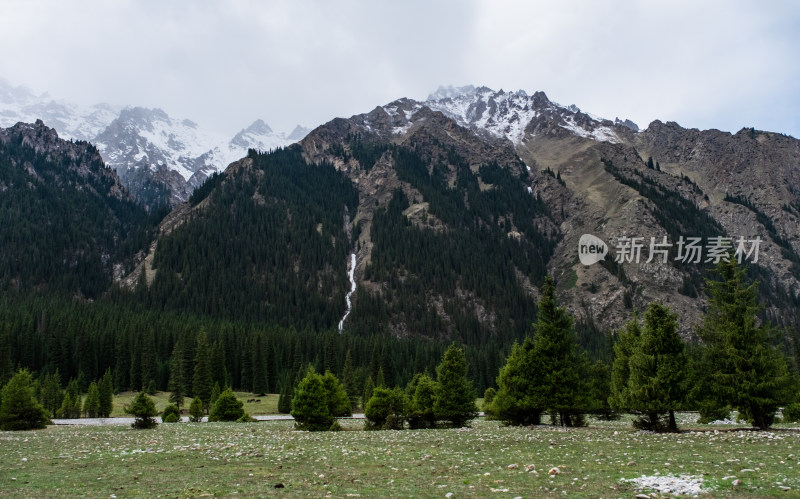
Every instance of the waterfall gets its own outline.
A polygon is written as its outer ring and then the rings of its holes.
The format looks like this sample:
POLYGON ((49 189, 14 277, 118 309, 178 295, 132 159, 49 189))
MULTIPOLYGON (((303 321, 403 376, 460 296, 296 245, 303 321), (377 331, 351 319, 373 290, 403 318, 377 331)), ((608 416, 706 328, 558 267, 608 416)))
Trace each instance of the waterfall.
POLYGON ((351 252, 350 259, 350 263, 348 273, 351 286, 345 297, 346 303, 346 311, 344 315, 338 325, 338 329, 340 333, 342 332, 344 323, 346 319, 351 311, 352 304, 351 299, 352 294, 356 291, 356 283, 354 279, 354 273, 356 265, 356 254, 351 252))

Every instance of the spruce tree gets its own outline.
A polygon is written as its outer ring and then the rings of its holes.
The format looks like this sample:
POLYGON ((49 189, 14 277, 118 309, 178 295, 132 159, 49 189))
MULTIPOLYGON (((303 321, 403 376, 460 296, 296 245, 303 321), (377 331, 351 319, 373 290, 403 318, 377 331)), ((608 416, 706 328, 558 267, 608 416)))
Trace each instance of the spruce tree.
POLYGON ((210 404, 210 407, 213 407, 218 399, 222 391, 220 386, 218 382, 216 382, 213 387, 211 392, 209 404, 210 404))
POLYGON ((526 337, 522 344, 514 344, 505 365, 501 369, 497 380, 498 384, 498 389, 489 410, 493 416, 508 425, 520 425, 525 426, 541 424, 541 414, 546 408, 545 398, 542 393, 541 378, 543 376, 542 359, 534 353, 533 339, 526 337))
POLYGON ((619 333, 613 348, 615 355, 611 373, 611 393, 608 400, 610 406, 614 411, 627 412, 631 410, 631 404, 628 385, 628 381, 630 377, 630 359, 639 348, 639 344, 642 332, 638 317, 634 311, 634 316, 619 333))
POLYGON ((322 377, 310 368, 305 377, 299 382, 293 396, 291 414, 295 420, 296 427, 301 430, 314 431, 324 431, 329 429, 334 422, 334 418, 330 413, 327 394, 322 377))
POLYGON ((26 370, 19 370, 0 391, 0 430, 9 431, 29 430, 43 428, 50 422, 47 411, 35 398, 33 392, 33 382, 30 373, 26 370))
POLYGON ((208 411, 213 384, 213 379, 211 371, 211 354, 206 332, 202 332, 198 335, 195 353, 195 361, 192 387, 194 396, 200 398, 203 402, 205 410, 208 411))
POLYGON ((99 417, 109 418, 113 410, 113 396, 114 394, 113 379, 110 368, 106 370, 98 385, 99 393, 99 417))
POLYGON ((326 371, 322 378, 323 383, 326 391, 326 395, 330 414, 334 417, 347 417, 352 415, 352 409, 348 395, 341 383, 330 371, 326 371))
POLYGON ((475 403, 475 396, 472 383, 467 377, 467 364, 463 349, 453 343, 445 352, 442 361, 437 368, 437 381, 433 409, 436 420, 442 420, 450 422, 452 426, 457 427, 463 426, 476 417, 478 412, 475 403))
POLYGON ((733 257, 727 261, 721 260, 716 269, 720 280, 707 280, 708 303, 709 308, 699 332, 700 337, 706 347, 705 361, 719 406, 729 404, 754 427, 765 430, 771 426, 778 408, 782 404, 790 401, 793 381, 789 371, 786 357, 775 347, 770 344, 775 334, 774 329, 765 324, 757 325, 757 282, 747 285, 744 281, 744 270, 733 257))
POLYGON ((253 393, 260 396, 265 394, 268 390, 267 369, 266 359, 264 353, 264 343, 262 333, 257 333, 253 342, 252 363, 252 384, 251 389, 253 393))
POLYGON ((184 404, 184 399, 186 394, 184 374, 185 373, 184 364, 184 356, 183 341, 180 337, 174 346, 170 360, 170 374, 168 382, 168 389, 170 393, 169 401, 174 404, 179 408, 184 404))
POLYGON ((365 381, 364 390, 362 396, 362 407, 365 408, 367 403, 372 396, 375 387, 371 376, 365 381))
POLYGON ((434 411, 434 405, 436 396, 437 386, 436 382, 426 374, 417 374, 410 384, 410 395, 408 403, 408 419, 410 428, 414 429, 429 428, 435 428, 436 424, 436 417, 434 411))
POLYGON ((203 402, 199 397, 195 397, 192 401, 189 408, 190 420, 192 422, 199 422, 202 420, 204 413, 204 406, 203 402))
POLYGON ((242 418, 245 414, 243 407, 243 403, 237 399, 231 388, 226 388, 217 398, 213 404, 211 412, 209 417, 209 421, 236 421, 242 418))
POLYGON ((61 388, 61 378, 58 370, 53 374, 49 374, 45 375, 42 381, 40 395, 40 401, 52 416, 55 417, 56 412, 60 407, 63 400, 64 394, 63 390, 61 388))
POLYGON ((629 360, 630 374, 628 385, 628 395, 631 409, 644 414, 634 425, 640 428, 659 431, 665 429, 659 418, 664 413, 668 413, 669 418, 666 427, 667 431, 678 431, 674 412, 685 401, 686 389, 686 372, 687 360, 684 349, 684 344, 677 331, 677 316, 671 313, 666 306, 653 302, 644 314, 644 325, 638 347, 629 360))
POLYGON ((148 429, 155 428, 158 423, 155 418, 158 414, 153 401, 145 392, 140 392, 130 405, 124 408, 125 413, 132 415, 135 419, 131 426, 136 429, 148 429))
POLYGON ((360 399, 358 391, 356 386, 355 373, 352 359, 351 352, 348 348, 346 354, 342 372, 342 385, 346 392, 350 400, 351 408, 355 409, 358 405, 360 399))
POLYGON ((545 399, 541 402, 547 409, 558 413, 562 425, 571 426, 581 420, 580 414, 587 404, 589 386, 587 381, 588 369, 588 358, 578 350, 577 339, 572 327, 573 321, 563 308, 557 307, 555 299, 555 288, 552 278, 548 276, 542 287, 542 294, 539 304, 533 347, 536 356, 540 358, 542 370, 539 377, 542 387, 541 394, 545 399))
POLYGON ((87 418, 97 418, 100 414, 100 398, 98 386, 96 382, 92 382, 89 386, 87 393, 87 396, 83 403, 83 412, 87 418))

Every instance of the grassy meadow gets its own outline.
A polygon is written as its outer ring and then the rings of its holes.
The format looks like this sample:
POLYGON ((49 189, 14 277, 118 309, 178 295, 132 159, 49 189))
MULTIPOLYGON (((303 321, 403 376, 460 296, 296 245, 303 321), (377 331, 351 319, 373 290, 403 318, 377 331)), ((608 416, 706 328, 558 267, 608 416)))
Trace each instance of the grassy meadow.
MULTIPOLYGON (((259 396, 245 392, 234 392, 238 399, 243 402, 245 411, 251 415, 257 415, 278 414, 278 394, 270 394, 259 396), (257 403, 247 401, 253 399, 261 401, 257 403)), ((138 394, 138 392, 127 391, 114 395, 111 417, 127 417, 124 411, 124 407, 130 404, 138 394)), ((157 392, 151 396, 155 404, 158 411, 161 412, 169 403, 170 392, 157 392)), ((192 399, 186 396, 182 409, 188 409, 192 399)))
POLYGON ((310 433, 293 431, 291 422, 161 424, 154 430, 135 430, 122 426, 90 427, 53 426, 34 432, 0 432, 0 497, 216 497, 288 495, 314 497, 446 497, 449 492, 455 497, 632 497, 639 492, 633 484, 620 481, 645 475, 689 475, 702 478, 706 497, 797 497, 800 492, 800 432, 797 425, 779 425, 771 432, 757 432, 741 427, 696 425, 693 414, 681 414, 682 427, 693 431, 676 434, 656 434, 632 430, 629 419, 612 422, 590 420, 590 427, 569 429, 542 426, 534 428, 504 427, 493 421, 475 420, 471 429, 361 432, 362 420, 343 420, 343 432, 310 433), (552 467, 559 467, 559 475, 547 474, 552 467))

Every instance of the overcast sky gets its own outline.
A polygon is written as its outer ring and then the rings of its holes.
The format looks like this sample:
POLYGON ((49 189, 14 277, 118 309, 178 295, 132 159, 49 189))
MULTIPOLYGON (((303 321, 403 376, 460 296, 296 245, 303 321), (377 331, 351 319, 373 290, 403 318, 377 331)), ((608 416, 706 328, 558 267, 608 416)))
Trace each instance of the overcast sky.
POLYGON ((277 131, 289 131, 298 123, 312 128, 335 117, 361 113, 401 97, 423 99, 441 84, 472 84, 507 90, 545 91, 551 100, 608 118, 630 118, 643 127, 655 119, 676 121, 684 126, 735 131, 749 126, 800 136, 800 1, 650 1, 632 2, 596 0, 531 2, 347 1, 76 1, 0 0, 0 77, 65 101, 89 104, 100 102, 162 108, 175 118, 190 118, 207 128, 232 134, 261 117, 277 131))

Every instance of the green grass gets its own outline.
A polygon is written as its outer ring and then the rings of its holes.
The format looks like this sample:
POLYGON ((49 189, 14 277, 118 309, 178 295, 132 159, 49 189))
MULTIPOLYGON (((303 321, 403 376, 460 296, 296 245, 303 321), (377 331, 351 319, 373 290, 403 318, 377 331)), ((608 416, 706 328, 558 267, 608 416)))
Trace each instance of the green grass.
MULTIPOLYGON (((278 414, 277 407, 279 394, 270 394, 262 396, 257 396, 251 393, 243 392, 235 392, 237 398, 244 403, 244 410, 251 415, 278 414), (261 400, 259 403, 246 402, 251 399, 261 400)), ((114 396, 112 413, 111 417, 124 417, 128 415, 124 413, 124 407, 132 402, 134 398, 138 395, 138 392, 121 392, 114 396)), ((169 392, 159 392, 151 396, 155 403, 157 409, 160 413, 169 403, 169 392)), ((193 399, 186 397, 182 409, 187 409, 193 399)))
MULTIPOLYGON (((124 427, 52 427, 36 432, 0 433, 0 497, 142 497, 261 496, 279 494, 316 497, 358 494, 362 497, 443 497, 450 491, 457 497, 632 497, 637 491, 619 479, 650 475, 700 475, 709 491, 706 497, 791 497, 800 491, 800 434, 797 425, 779 427, 779 431, 763 432, 691 424, 684 416, 683 427, 707 430, 664 435, 633 431, 628 421, 606 422, 592 421, 588 428, 564 429, 553 427, 521 428, 503 427, 493 421, 476 421, 470 430, 447 429, 414 431, 311 433, 292 431, 290 422, 176 424, 159 426, 154 430, 134 430, 124 427), (552 477, 546 471, 557 465, 563 473, 552 477), (735 488, 728 477, 738 477, 743 483, 735 488), (526 472, 525 465, 534 464, 538 473, 526 472), (791 486, 791 492, 782 492, 780 486, 791 486), (281 482, 285 489, 273 488, 281 482)), ((350 419, 342 422, 347 429, 360 430, 362 422, 350 419)))

